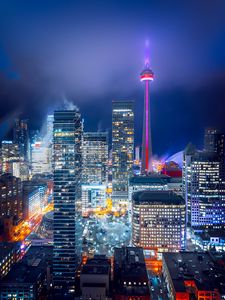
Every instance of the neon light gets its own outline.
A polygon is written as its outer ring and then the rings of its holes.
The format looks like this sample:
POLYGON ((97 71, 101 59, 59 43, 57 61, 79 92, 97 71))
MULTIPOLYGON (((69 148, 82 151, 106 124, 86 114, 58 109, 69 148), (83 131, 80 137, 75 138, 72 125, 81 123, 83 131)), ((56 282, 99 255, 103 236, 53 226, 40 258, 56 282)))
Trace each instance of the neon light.
POLYGON ((148 170, 149 158, 149 122, 148 124, 149 120, 149 84, 147 81, 145 84, 145 105, 146 103, 145 111, 146 115, 145 132, 146 133, 145 140, 146 156, 145 165, 145 169, 148 170))
POLYGON ((140 76, 140 80, 143 81, 145 80, 146 82, 148 80, 153 81, 154 77, 153 78, 153 74, 144 74, 140 76))

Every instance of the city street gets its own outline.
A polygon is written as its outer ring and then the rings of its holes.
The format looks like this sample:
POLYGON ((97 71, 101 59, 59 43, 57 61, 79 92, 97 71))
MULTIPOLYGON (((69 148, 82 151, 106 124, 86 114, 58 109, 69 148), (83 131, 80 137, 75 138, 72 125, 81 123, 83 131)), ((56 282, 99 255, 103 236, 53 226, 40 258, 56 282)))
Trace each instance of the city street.
POLYGON ((169 299, 166 286, 164 281, 162 277, 162 276, 157 275, 154 273, 150 271, 148 271, 148 275, 150 284, 150 288, 151 298, 153 300, 167 300, 169 299))

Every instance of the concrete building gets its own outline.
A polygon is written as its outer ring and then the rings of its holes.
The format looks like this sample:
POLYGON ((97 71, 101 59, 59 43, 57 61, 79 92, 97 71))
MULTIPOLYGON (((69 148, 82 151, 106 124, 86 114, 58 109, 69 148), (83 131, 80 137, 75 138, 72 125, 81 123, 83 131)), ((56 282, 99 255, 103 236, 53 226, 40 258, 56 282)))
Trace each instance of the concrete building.
POLYGON ((30 248, 23 258, 18 263, 14 264, 8 274, 1 280, 0 285, 0 299, 4 300, 13 299, 21 299, 38 300, 42 295, 42 299, 46 299, 51 280, 50 274, 50 270, 52 263, 52 252, 53 250, 51 246, 31 246, 30 248), (44 292, 44 284, 48 288, 44 292))
POLYGON ((224 298, 225 294, 225 270, 220 267, 212 258, 211 253, 199 252, 183 252, 179 253, 163 253, 163 259, 162 271, 172 300, 187 300, 192 299, 203 300, 219 300, 224 298))
POLYGON ((31 145, 31 161, 32 175, 39 174, 46 174, 51 173, 52 169, 51 164, 51 154, 50 150, 49 145, 45 145, 43 142, 39 141, 40 142, 35 142, 35 143, 31 145))
POLYGON ((89 258, 86 263, 83 267, 81 271, 80 278, 80 287, 82 295, 83 300, 95 299, 96 300, 109 299, 110 289, 111 271, 111 267, 110 260, 105 257, 107 256, 101 255, 96 255, 92 258, 89 258))
POLYGON ((150 295, 149 284, 145 262, 144 258, 143 249, 136 247, 125 247, 121 248, 114 248, 114 263, 113 261, 114 268, 113 276, 114 288, 114 300, 128 300, 130 299, 150 300, 150 295))
POLYGON ((105 207, 106 205, 106 185, 100 185, 91 184, 87 185, 82 185, 82 215, 84 215, 84 216, 90 211, 97 208, 98 207, 105 207))
POLYGON ((170 191, 140 191, 133 194, 132 209, 132 244, 138 247, 142 247, 145 249, 152 249, 161 252, 169 251, 176 252, 185 249, 186 235, 186 218, 185 201, 182 196, 180 196, 170 191))
POLYGON ((24 181, 23 184, 23 204, 24 210, 23 208, 24 214, 24 219, 28 219, 30 218, 41 211, 47 204, 48 198, 47 192, 48 188, 46 183, 42 183, 37 181, 24 181))
POLYGON ((150 69, 149 60, 149 53, 147 54, 148 50, 148 46, 146 50, 145 63, 144 70, 141 72, 140 77, 140 81, 143 82, 144 86, 144 101, 143 120, 142 141, 142 174, 148 174, 148 173, 153 171, 153 166, 152 162, 153 158, 152 153, 152 144, 151 125, 150 94, 150 82, 152 82, 154 78, 154 74, 152 70, 150 69))
POLYGON ((147 176, 134 176, 129 179, 128 193, 130 206, 131 206, 133 193, 140 191, 147 190, 156 191, 165 190, 169 190, 173 191, 177 194, 182 195, 182 178, 173 178, 167 175, 155 173, 154 174, 150 174, 147 176))
POLYGON ((117 203, 121 200, 127 201, 128 197, 128 180, 132 173, 133 158, 134 146, 134 101, 113 101, 112 104, 112 178, 113 198, 117 203))

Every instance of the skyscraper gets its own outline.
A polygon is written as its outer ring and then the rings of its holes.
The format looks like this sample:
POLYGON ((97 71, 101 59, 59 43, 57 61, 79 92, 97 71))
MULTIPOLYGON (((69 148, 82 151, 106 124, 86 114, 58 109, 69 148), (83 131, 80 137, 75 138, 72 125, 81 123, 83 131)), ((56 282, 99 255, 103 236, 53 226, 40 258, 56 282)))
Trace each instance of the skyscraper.
POLYGON ((205 226, 218 226, 225 223, 225 168, 224 159, 219 155, 217 153, 201 151, 196 151, 189 147, 184 151, 183 176, 183 191, 188 209, 188 220, 192 227, 205 226))
POLYGON ((113 101, 112 104, 112 174, 113 194, 119 193, 123 193, 127 196, 128 186, 128 179, 132 172, 133 157, 134 147, 134 101, 113 101))
POLYGON ((26 160, 24 161, 29 161, 29 140, 28 121, 26 120, 16 119, 15 122, 13 135, 14 135, 13 141, 19 145, 19 151, 21 159, 26 160))
POLYGON ((67 287, 69 292, 74 292, 75 286, 75 272, 78 265, 81 253, 80 244, 79 217, 77 204, 80 200, 81 194, 81 172, 82 158, 81 153, 82 127, 81 116, 79 112, 75 110, 67 110, 63 111, 55 111, 54 116, 53 145, 53 159, 54 181, 54 235, 53 278, 55 290, 61 290, 65 287, 67 287))
POLYGON ((223 156, 225 155, 225 134, 216 129, 207 129, 205 130, 204 141, 204 150, 208 152, 213 152, 223 156))
POLYGON ((107 175, 108 153, 108 132, 86 132, 83 134, 83 138, 82 153, 83 157, 82 161, 83 165, 82 169, 83 175, 82 183, 87 184, 92 184, 90 183, 99 184, 107 184, 107 175))
POLYGON ((149 89, 150 85, 150 82, 153 81, 154 75, 154 74, 150 68, 149 63, 149 57, 147 56, 145 61, 145 65, 144 69, 141 73, 140 76, 140 80, 145 83, 144 84, 144 105, 143 122, 142 143, 142 173, 145 174, 153 171, 152 162, 152 144, 151 129, 150 108, 150 93, 149 89))

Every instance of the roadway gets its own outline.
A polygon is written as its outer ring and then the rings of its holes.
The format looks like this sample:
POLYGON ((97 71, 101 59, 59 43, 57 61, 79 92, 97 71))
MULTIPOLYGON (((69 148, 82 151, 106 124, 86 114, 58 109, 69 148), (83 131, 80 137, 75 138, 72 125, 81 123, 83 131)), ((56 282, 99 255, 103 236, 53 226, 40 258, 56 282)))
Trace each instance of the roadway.
POLYGON ((169 298, 169 297, 165 282, 164 281, 162 276, 158 275, 157 275, 151 271, 148 271, 148 275, 150 284, 150 288, 151 300, 168 300, 169 298))
POLYGON ((43 217, 43 215, 52 210, 53 210, 53 205, 54 204, 50 203, 44 209, 39 211, 34 215, 26 221, 22 221, 16 228, 12 238, 12 241, 15 242, 19 241, 21 242, 25 241, 26 237, 30 235, 29 234, 37 229, 41 222, 43 217))

